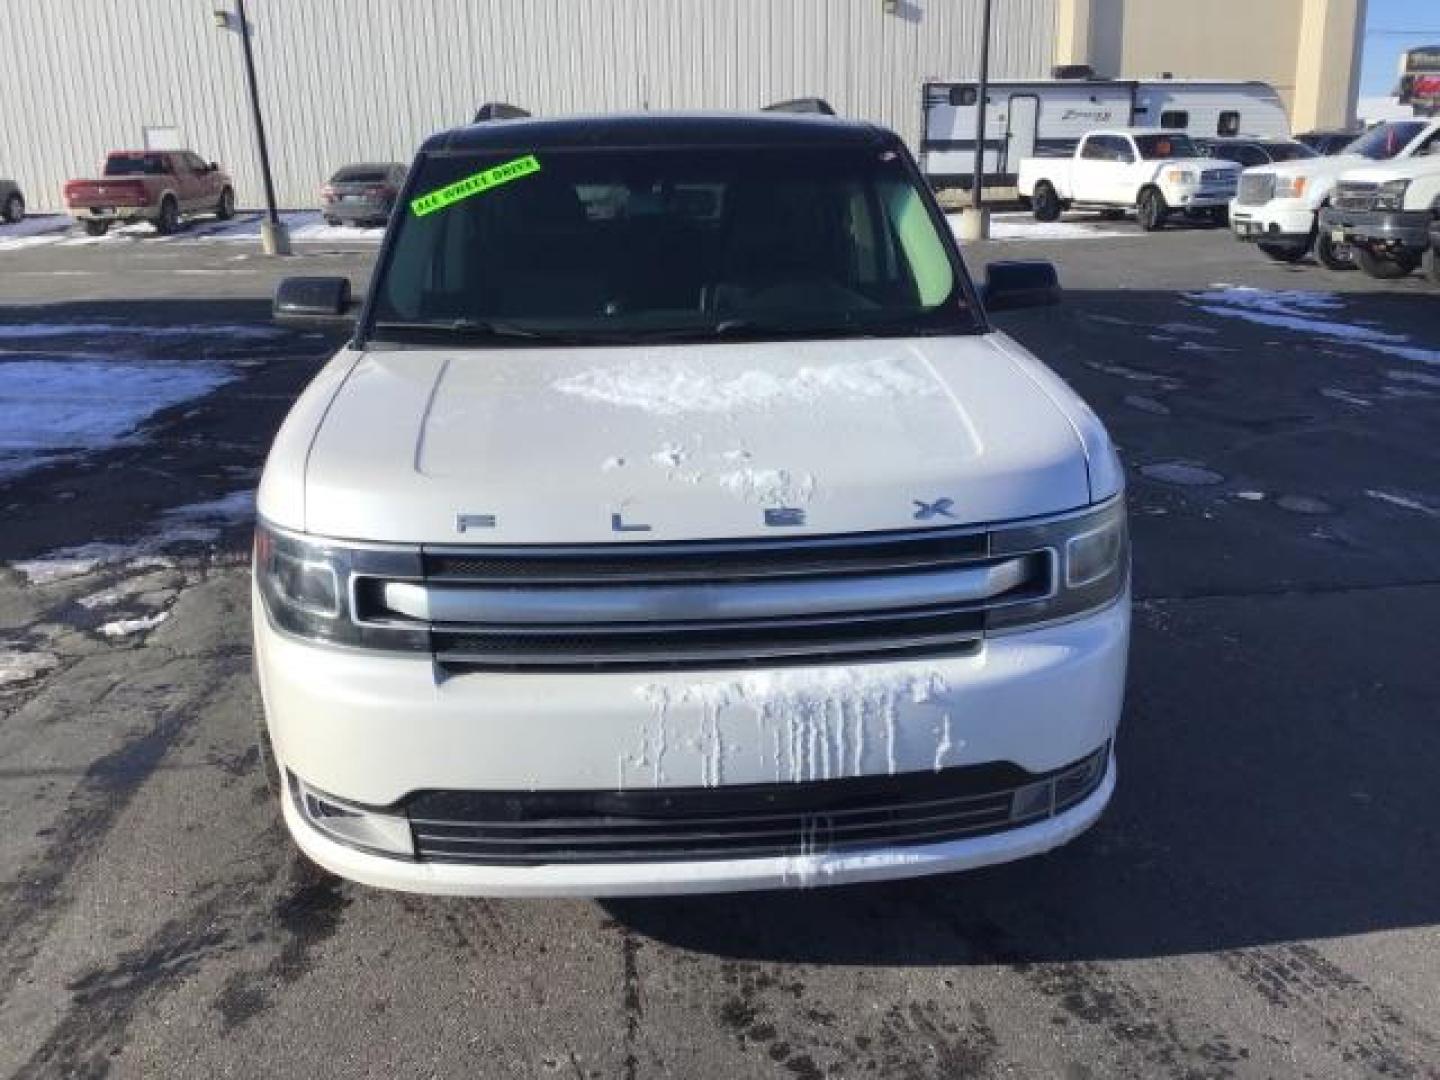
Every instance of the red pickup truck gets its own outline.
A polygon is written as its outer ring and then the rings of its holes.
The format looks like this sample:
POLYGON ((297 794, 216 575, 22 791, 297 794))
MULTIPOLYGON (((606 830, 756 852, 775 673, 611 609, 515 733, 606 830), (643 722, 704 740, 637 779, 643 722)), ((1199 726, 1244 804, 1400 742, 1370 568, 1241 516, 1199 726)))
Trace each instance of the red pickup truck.
POLYGON ((71 216, 82 223, 88 235, 102 236, 114 222, 149 221, 161 235, 175 232, 183 217, 211 214, 224 221, 234 215, 235 200, 232 180, 215 162, 207 163, 191 151, 118 151, 108 154, 100 179, 71 179, 63 186, 64 201, 71 216))

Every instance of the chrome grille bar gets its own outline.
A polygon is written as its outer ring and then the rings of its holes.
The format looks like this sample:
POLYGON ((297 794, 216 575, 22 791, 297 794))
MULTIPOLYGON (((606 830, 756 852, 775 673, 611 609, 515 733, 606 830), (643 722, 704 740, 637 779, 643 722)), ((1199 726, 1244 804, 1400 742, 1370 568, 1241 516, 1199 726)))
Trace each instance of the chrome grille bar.
POLYGON ((806 579, 765 583, 697 583, 685 585, 523 588, 474 587, 406 582, 384 582, 383 604, 390 613, 439 624, 577 624, 772 618, 827 613, 855 613, 985 601, 1015 589, 1033 575, 1029 559, 1013 558, 996 563, 930 572, 806 579))

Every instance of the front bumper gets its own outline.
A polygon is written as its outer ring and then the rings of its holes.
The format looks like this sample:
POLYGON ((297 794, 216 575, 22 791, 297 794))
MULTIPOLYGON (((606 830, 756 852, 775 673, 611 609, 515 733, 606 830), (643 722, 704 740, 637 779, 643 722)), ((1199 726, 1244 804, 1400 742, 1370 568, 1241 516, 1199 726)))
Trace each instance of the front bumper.
POLYGON ((1228 207, 1235 193, 1233 188, 1206 190, 1182 189, 1170 188, 1163 191, 1168 205, 1173 209, 1183 211, 1197 211, 1228 207))
POLYGON ((1097 822, 1114 793, 1117 767, 1111 757, 1100 785, 1081 802, 1046 820, 1000 833, 939 843, 751 858, 525 866, 488 865, 480 866, 408 861, 369 854, 328 838, 305 820, 287 791, 282 797, 284 819, 299 848, 312 860, 332 873, 373 887, 438 895, 518 897, 677 895, 825 886, 902 879, 974 869, 1042 854, 1074 839, 1097 822))
POLYGON ((1230 202, 1230 219, 1232 231, 1238 239, 1252 242, 1308 244, 1316 222, 1315 211, 1302 207, 1281 208, 1269 203, 1256 206, 1241 204, 1238 199, 1230 202))
POLYGON ((1330 207, 1322 211, 1320 217, 1320 229, 1331 234, 1336 241, 1363 247, 1386 250, 1400 248, 1423 251, 1430 246, 1431 227, 1436 221, 1431 211, 1353 211, 1330 207))
MULTIPOLYGON (((310 645, 275 632, 256 600, 256 662, 272 740, 281 766, 321 792, 366 807, 394 809, 419 792, 619 792, 782 784, 903 774, 934 775, 938 769, 1007 762, 1036 775, 1062 768, 1112 743, 1122 706, 1129 633, 1129 596, 1110 607, 1072 622, 986 639, 982 648, 966 655, 891 662, 751 671, 438 674, 430 659, 369 654, 310 645)), ((1094 793, 1051 819, 961 840, 776 856, 558 865, 457 865, 367 853, 322 835, 285 799, 286 820, 303 851, 335 873, 374 885, 411 891, 490 895, 608 895, 749 889, 868 880, 958 870, 1024 857, 1065 842, 1096 820, 1114 787, 1112 772, 1094 793)))

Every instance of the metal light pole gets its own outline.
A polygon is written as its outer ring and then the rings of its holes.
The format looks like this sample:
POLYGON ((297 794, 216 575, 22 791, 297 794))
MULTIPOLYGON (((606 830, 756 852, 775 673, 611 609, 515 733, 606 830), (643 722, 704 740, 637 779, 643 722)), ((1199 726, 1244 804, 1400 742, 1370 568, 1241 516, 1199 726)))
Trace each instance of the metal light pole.
POLYGON ((235 17, 238 21, 242 45, 242 54, 263 183, 266 208, 266 215, 261 224, 262 251, 269 255, 288 255, 291 251, 288 231, 278 215, 266 136, 257 85, 245 0, 235 0, 235 17))
POLYGON ((960 235, 964 240, 983 240, 989 237, 989 215, 983 203, 986 115, 988 92, 992 13, 992 0, 982 0, 983 4, 979 78, 976 105, 975 151, 970 206, 961 214, 960 235))

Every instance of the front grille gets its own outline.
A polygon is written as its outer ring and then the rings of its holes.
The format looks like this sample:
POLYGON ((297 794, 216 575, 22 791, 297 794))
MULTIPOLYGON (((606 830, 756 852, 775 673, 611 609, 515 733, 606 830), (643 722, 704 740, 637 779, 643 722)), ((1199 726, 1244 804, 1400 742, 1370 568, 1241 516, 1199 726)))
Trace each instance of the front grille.
POLYGON ((1337 187, 1332 203, 1335 208, 1345 211, 1368 211, 1374 208, 1378 187, 1376 183, 1360 182, 1342 182, 1337 187))
POLYGON ((1271 173, 1247 173, 1241 173, 1238 184, 1238 201, 1241 206, 1259 206, 1269 202, 1274 196, 1276 177, 1271 173))
POLYGON ((435 661, 448 670, 664 670, 859 661, 921 655, 967 655, 979 646, 989 609, 1041 599, 1053 591, 1054 560, 1050 551, 992 557, 986 532, 943 528, 925 531, 801 540, 602 545, 562 548, 497 548, 426 551, 418 580, 361 570, 354 579, 355 616, 364 626, 413 627, 428 632, 435 661))
POLYGON ((1224 169, 1211 169, 1202 172, 1202 185, 1209 187, 1234 188, 1236 183, 1236 174, 1234 170, 1224 169))
POLYGON ((968 766, 929 772, 785 784, 595 792, 523 792, 433 791, 412 796, 405 804, 418 858, 428 862, 498 865, 582 864, 796 856, 951 841, 999 832, 1051 818, 1090 796, 1105 778, 1109 744, 1083 759, 1051 773, 1033 774, 1009 763, 968 766))

